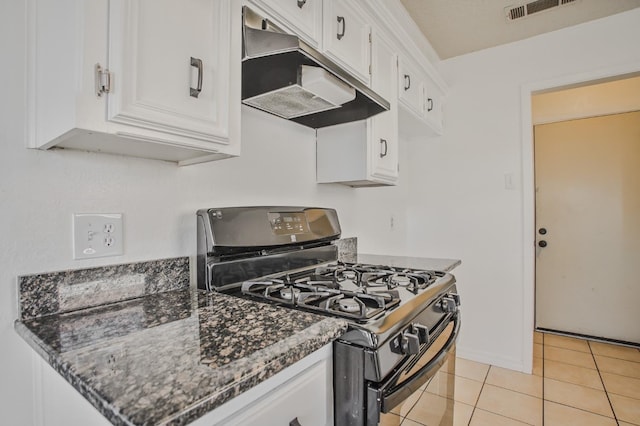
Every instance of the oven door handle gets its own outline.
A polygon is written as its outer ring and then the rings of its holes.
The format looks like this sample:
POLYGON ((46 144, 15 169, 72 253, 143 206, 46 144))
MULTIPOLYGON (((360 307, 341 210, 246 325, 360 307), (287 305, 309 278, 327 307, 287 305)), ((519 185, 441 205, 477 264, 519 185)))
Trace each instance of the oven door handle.
POLYGON ((407 398, 429 379, 434 376, 437 371, 444 363, 451 349, 454 345, 457 339, 461 324, 459 310, 453 317, 454 326, 453 331, 448 340, 432 360, 415 373, 407 380, 403 382, 394 390, 395 386, 390 386, 389 390, 385 385, 378 390, 378 397, 380 405, 380 412, 385 413, 390 411, 407 398))

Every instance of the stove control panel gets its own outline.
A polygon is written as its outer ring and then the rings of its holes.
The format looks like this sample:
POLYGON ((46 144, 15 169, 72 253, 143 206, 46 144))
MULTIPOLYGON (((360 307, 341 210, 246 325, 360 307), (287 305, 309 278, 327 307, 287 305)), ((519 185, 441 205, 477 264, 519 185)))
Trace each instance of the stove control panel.
POLYGON ((275 213, 269 212, 268 217, 272 231, 277 235, 286 235, 303 234, 309 232, 309 226, 305 212, 281 212, 275 213))

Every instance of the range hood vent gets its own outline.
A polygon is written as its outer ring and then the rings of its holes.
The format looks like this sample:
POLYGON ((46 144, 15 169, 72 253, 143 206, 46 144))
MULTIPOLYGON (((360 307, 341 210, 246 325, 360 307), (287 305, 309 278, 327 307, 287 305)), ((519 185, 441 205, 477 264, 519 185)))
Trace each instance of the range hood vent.
POLYGON ((390 106, 388 102, 325 56, 295 36, 285 33, 272 23, 245 6, 243 12, 242 103, 313 128, 318 128, 365 119, 384 111, 389 110, 390 106))
POLYGON ((577 0, 537 0, 518 6, 510 6, 505 9, 506 16, 508 21, 512 21, 517 19, 524 18, 533 14, 537 13, 557 7, 577 2, 577 0))

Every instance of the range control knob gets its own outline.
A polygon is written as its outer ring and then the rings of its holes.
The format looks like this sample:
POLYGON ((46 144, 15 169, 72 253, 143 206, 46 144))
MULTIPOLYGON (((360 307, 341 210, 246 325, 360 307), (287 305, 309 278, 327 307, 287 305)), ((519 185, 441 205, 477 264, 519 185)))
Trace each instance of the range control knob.
POLYGON ((455 302, 456 306, 460 306, 461 302, 460 301, 460 296, 456 293, 449 293, 448 296, 449 297, 453 298, 455 302))
POLYGON ((444 296, 438 303, 439 308, 444 312, 451 313, 455 312, 457 309, 456 299, 450 296, 444 296))
POLYGON ((418 335, 408 330, 403 333, 401 339, 401 345, 402 353, 406 355, 411 355, 418 354, 420 350, 420 344, 418 335))
POLYGON ((419 324, 413 324, 413 328, 415 332, 417 332, 420 344, 426 344, 430 343, 430 339, 429 328, 423 325, 419 324))

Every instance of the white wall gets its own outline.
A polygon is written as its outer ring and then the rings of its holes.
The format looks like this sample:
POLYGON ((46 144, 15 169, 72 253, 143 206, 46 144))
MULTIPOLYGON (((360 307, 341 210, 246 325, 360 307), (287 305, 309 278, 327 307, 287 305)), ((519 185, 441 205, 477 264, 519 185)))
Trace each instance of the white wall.
POLYGON ((528 101, 522 102, 522 90, 532 84, 542 89, 548 81, 578 82, 592 75, 604 76, 612 70, 634 68, 640 71, 640 9, 510 44, 442 61, 440 69, 451 88, 445 106, 445 137, 412 145, 410 160, 409 237, 411 251, 419 255, 463 258, 463 265, 456 271, 463 302, 464 324, 458 353, 470 358, 525 371, 531 359, 531 346, 523 338, 523 332, 534 319, 525 317, 522 312, 532 311, 533 300, 530 247, 532 236, 524 234, 534 213, 523 211, 523 205, 530 210, 533 191, 529 161, 531 157, 525 135, 531 134, 522 115, 528 101), (517 189, 505 190, 505 174, 512 174, 517 189))
POLYGON ((3 425, 34 425, 34 395, 32 359, 35 354, 13 330, 13 322, 17 317, 17 276, 32 273, 195 254, 195 210, 205 207, 243 205, 315 205, 337 208, 345 236, 359 236, 360 247, 369 253, 405 252, 404 200, 407 184, 392 188, 354 189, 338 185, 316 185, 315 180, 315 131, 250 109, 243 110, 243 136, 242 157, 182 168, 164 162, 74 151, 38 151, 25 149, 25 24, 24 1, 2 1, 0 12, 0 51, 2 62, 0 69, 0 141, 2 148, 0 160, 0 411, 3 425), (124 213, 125 255, 121 257, 79 261, 72 260, 71 215, 75 212, 120 212, 124 213), (389 230, 389 219, 392 214, 396 217, 396 229, 389 230), (381 233, 372 232, 378 225, 384 227, 381 233))

